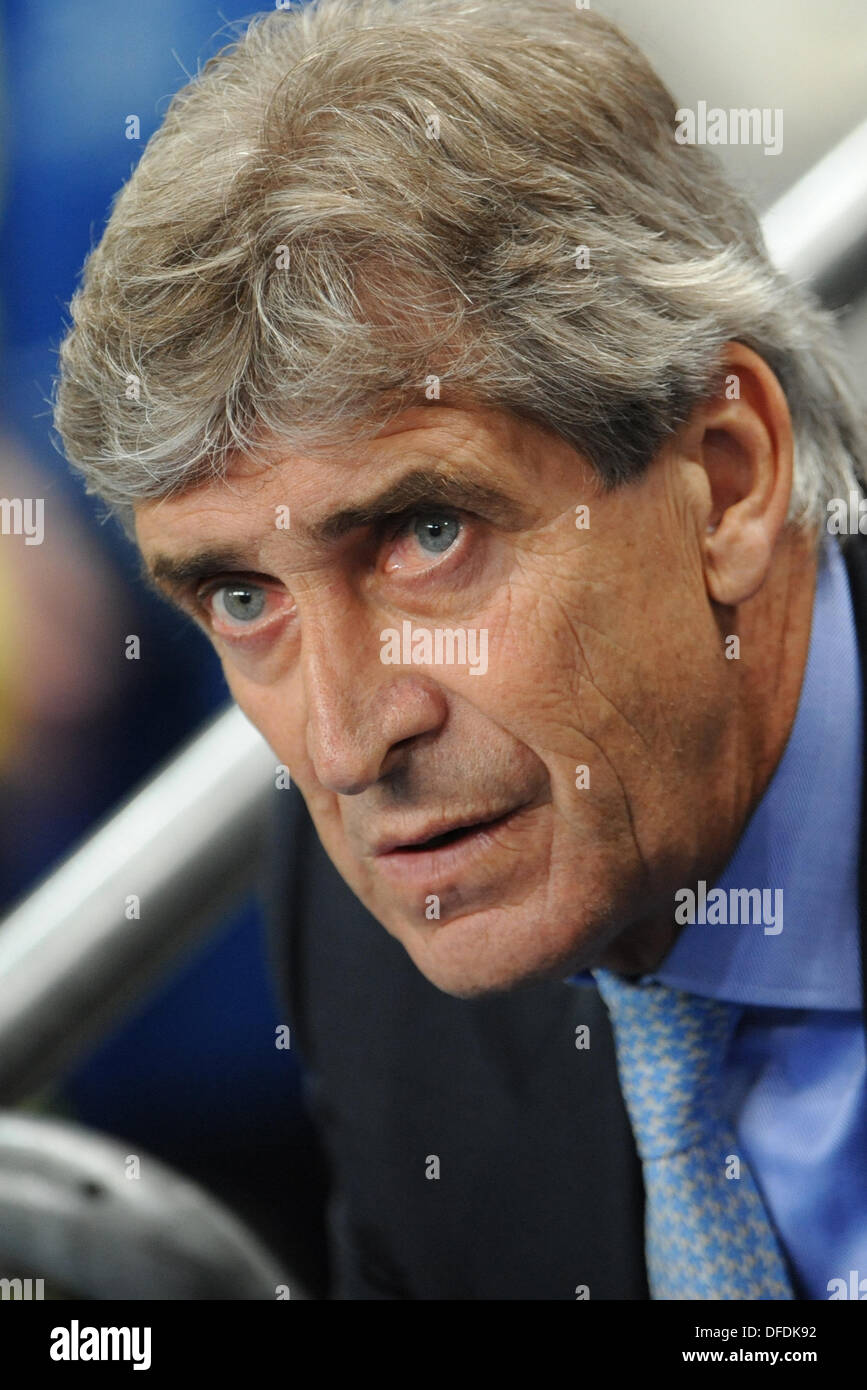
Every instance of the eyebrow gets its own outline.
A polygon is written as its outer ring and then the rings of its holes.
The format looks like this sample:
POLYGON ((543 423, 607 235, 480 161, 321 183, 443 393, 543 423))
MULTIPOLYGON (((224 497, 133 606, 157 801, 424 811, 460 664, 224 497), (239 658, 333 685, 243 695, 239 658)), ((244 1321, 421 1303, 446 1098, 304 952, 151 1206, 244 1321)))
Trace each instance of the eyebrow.
MULTIPOLYGON (((528 507, 503 490, 483 483, 458 469, 426 466, 415 468, 378 494, 359 505, 340 509, 318 522, 298 527, 304 538, 319 544, 333 543, 355 530, 375 525, 415 507, 442 507, 480 513, 505 531, 517 531, 529 525, 530 513, 528 507)), ((222 546, 210 546, 185 555, 156 554, 150 562, 142 557, 142 576, 151 587, 176 593, 192 588, 196 583, 220 573, 243 572, 252 575, 248 555, 241 549, 222 546)))
POLYGON ((319 522, 303 529, 307 538, 320 543, 334 542, 354 530, 375 525, 414 506, 445 506, 458 510, 479 511, 504 530, 518 530, 527 525, 529 518, 527 510, 518 500, 499 488, 486 485, 469 475, 453 468, 447 469, 427 466, 415 468, 379 494, 360 505, 341 509, 319 522))
POLYGON ((141 558, 141 576, 148 584, 159 591, 169 590, 176 593, 190 588, 197 582, 221 572, 250 572, 241 551, 219 547, 208 547, 184 556, 174 557, 158 553, 150 564, 145 558, 141 558))

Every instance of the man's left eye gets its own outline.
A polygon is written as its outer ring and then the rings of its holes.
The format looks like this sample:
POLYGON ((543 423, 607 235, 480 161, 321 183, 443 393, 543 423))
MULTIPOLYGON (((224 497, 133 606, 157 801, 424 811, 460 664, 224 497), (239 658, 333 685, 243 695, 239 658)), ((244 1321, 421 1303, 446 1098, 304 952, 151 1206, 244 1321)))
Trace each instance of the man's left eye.
POLYGON ((236 583, 213 590, 206 600, 215 618, 226 620, 230 622, 251 623, 260 617, 264 611, 266 603, 265 590, 257 585, 236 583))
POLYGON ((463 528, 461 519, 453 514, 430 511, 411 515, 393 532, 385 568, 386 572, 402 571, 410 573, 414 570, 421 572, 431 568, 431 562, 448 553, 456 544, 460 538, 463 528))
POLYGON ((414 518, 412 530, 422 549, 428 549, 429 553, 440 554, 448 550, 457 538, 460 528, 459 521, 455 517, 433 515, 414 518))

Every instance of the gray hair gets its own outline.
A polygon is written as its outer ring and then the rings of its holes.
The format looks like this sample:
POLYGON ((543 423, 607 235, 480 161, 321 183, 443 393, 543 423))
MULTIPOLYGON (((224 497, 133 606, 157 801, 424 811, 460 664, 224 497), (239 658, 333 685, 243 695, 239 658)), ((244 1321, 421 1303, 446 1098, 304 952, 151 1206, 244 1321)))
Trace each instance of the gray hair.
POLYGON ((854 490, 866 456, 864 422, 847 382, 835 322, 813 297, 771 267, 755 213, 704 149, 675 142, 675 102, 637 49, 608 20, 557 0, 315 0, 307 6, 261 14, 176 95, 117 201, 72 302, 55 391, 55 423, 71 462, 130 530, 133 504, 224 475, 235 452, 253 453, 272 437, 299 453, 341 451, 371 437, 400 410, 437 394, 441 404, 497 406, 556 431, 589 460, 607 488, 641 475, 663 443, 719 385, 723 344, 737 339, 761 355, 779 378, 793 416, 796 462, 790 521, 821 527, 827 499, 854 490))

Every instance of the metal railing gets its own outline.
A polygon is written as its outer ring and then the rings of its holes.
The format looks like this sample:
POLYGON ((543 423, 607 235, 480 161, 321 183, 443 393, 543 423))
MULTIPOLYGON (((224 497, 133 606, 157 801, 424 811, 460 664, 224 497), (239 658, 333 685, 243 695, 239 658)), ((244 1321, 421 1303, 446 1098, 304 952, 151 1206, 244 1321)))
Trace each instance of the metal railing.
POLYGON ((127 1144, 57 1117, 0 1113, 0 1277, 37 1278, 53 1298, 198 1300, 307 1299, 303 1283, 250 1231, 242 1219, 209 1192, 140 1149, 130 1155, 127 1144))
POLYGON ((267 829, 277 759, 237 707, 231 707, 200 733, 14 910, 0 928, 0 1105, 9 1105, 30 1094, 66 1066, 153 982, 174 956, 190 945, 251 887, 267 829))
MULTIPOLYGON (((252 887, 275 786, 275 757, 236 707, 221 715, 22 902, 0 926, 0 1106, 16 1102, 53 1077, 149 986, 156 973, 252 887), (138 917, 130 916, 133 894, 138 900, 138 917)), ((770 254, 783 271, 811 283, 825 298, 855 297, 867 280, 867 121, 794 186, 765 216, 763 223, 770 254)))

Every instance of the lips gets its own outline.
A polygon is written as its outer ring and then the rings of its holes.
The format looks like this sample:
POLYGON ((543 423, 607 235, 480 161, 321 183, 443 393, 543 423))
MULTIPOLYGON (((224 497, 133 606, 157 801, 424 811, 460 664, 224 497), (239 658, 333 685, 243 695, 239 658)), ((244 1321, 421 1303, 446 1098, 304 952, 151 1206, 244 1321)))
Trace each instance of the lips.
MULTIPOLYGON (((508 809, 419 825, 417 833, 388 836, 378 844, 374 860, 377 872, 409 913, 425 912, 425 929, 434 930, 436 922, 428 921, 427 907, 432 893, 449 903, 479 901, 493 893, 502 893, 504 887, 516 874, 526 872, 523 851, 532 847, 533 802, 523 802, 508 809)), ((436 921, 442 925, 450 920, 450 910, 444 909, 436 921)))
POLYGON ((513 806, 497 812, 465 817, 457 821, 441 822, 430 825, 415 835, 385 838, 377 844, 373 852, 376 857, 390 854, 432 851, 456 842, 477 832, 483 828, 491 828, 510 817, 519 807, 513 806))

